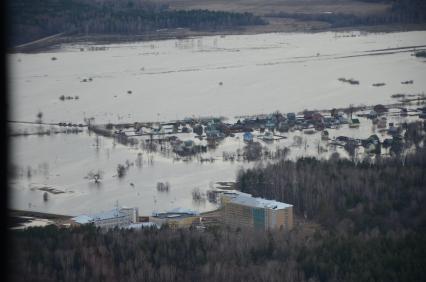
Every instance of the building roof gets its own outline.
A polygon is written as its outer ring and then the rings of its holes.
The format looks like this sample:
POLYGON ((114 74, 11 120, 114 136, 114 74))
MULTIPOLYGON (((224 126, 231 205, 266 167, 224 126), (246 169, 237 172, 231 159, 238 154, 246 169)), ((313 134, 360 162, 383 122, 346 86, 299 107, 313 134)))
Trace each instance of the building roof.
POLYGON ((94 214, 93 217, 96 220, 103 220, 115 218, 125 216, 127 215, 123 213, 118 208, 114 208, 114 209, 107 211, 94 214))
POLYGON ((152 217, 161 219, 178 220, 179 220, 190 217, 194 217, 196 215, 190 214, 186 214, 182 213, 178 214, 174 213, 156 213, 152 215, 152 217))
POLYGON ((81 224, 85 224, 93 222, 94 219, 90 216, 86 215, 82 215, 78 216, 70 219, 76 222, 77 223, 81 224))
POLYGON ((169 212, 167 213, 181 213, 188 214, 197 215, 200 213, 198 212, 193 210, 180 207, 167 211, 169 212))
POLYGON ((123 209, 132 209, 130 208, 115 208, 111 210, 90 215, 80 215, 71 219, 74 221, 80 224, 85 224, 100 220, 104 220, 121 217, 127 216, 128 215, 120 210, 123 209))
POLYGON ((175 208, 173 209, 163 213, 159 213, 153 212, 152 216, 158 218, 159 218, 180 219, 190 217, 199 215, 199 212, 193 210, 182 208, 175 208))
MULTIPOLYGON (((269 200, 261 198, 256 198, 250 195, 250 194, 238 192, 239 193, 232 193, 232 198, 231 196, 230 202, 242 205, 259 208, 265 208, 277 210, 292 207, 292 205, 281 202, 280 202, 273 200, 269 200)), ((230 192, 228 195, 231 194, 230 192)))

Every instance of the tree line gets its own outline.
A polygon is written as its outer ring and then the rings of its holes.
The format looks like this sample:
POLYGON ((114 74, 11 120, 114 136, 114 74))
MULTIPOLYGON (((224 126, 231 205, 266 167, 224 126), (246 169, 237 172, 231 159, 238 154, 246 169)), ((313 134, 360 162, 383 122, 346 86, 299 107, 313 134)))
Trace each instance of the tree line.
POLYGON ((317 221, 331 229, 336 226, 343 220, 350 220, 357 232, 375 227, 385 231, 392 229, 409 229, 419 225, 418 223, 426 218, 426 213, 421 207, 426 198, 426 149, 422 145, 425 141, 426 122, 420 121, 407 124, 405 134, 399 138, 400 149, 390 157, 381 157, 377 155, 374 159, 366 158, 360 161, 341 159, 320 160, 313 158, 301 158, 296 161, 282 160, 265 166, 259 165, 251 169, 242 170, 238 173, 237 182, 237 189, 251 194, 292 204, 299 215, 317 221), (406 152, 413 149, 417 150, 414 154, 406 152))
POLYGON ((301 228, 297 227, 291 232, 274 231, 268 232, 220 227, 211 227, 202 232, 192 229, 171 230, 167 228, 140 230, 111 230, 104 232, 92 226, 70 229, 49 226, 30 228, 24 231, 15 231, 11 234, 12 246, 8 257, 10 281, 303 281, 424 281, 426 257, 426 238, 424 231, 399 233, 395 232, 382 233, 374 229, 367 232, 357 234, 346 230, 334 231, 319 229, 313 234, 308 234, 301 228))
POLYGON ((391 0, 387 1, 379 0, 362 0, 365 2, 381 2, 392 3, 391 7, 387 12, 367 15, 359 15, 343 13, 292 13, 282 12, 269 14, 268 16, 274 17, 291 18, 304 21, 319 21, 329 23, 333 27, 364 26, 390 24, 411 24, 426 23, 426 2, 422 0, 391 0))
POLYGON ((238 13, 202 10, 170 10, 167 5, 146 1, 131 0, 127 1, 66 0, 65 0, 17 0, 8 2, 8 42, 11 46, 38 39, 42 37, 64 32, 72 32, 82 34, 135 34, 169 28, 183 28, 207 30, 221 30, 240 26, 265 24, 264 20, 249 13, 238 13))

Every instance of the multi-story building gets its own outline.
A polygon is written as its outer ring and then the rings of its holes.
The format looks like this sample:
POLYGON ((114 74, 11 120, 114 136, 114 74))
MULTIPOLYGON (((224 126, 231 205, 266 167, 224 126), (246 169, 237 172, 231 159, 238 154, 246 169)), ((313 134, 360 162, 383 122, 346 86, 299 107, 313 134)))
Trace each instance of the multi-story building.
POLYGON ((293 228, 293 207, 292 205, 276 201, 252 197, 250 194, 238 192, 227 192, 222 194, 221 199, 224 223, 231 226, 235 226, 260 229, 266 230, 271 229, 280 229, 289 230, 293 228))

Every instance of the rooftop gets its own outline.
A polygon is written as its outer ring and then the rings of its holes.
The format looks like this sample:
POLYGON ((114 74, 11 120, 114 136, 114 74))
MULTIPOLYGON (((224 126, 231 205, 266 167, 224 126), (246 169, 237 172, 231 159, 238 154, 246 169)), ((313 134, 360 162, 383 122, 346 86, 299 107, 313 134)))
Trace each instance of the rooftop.
POLYGON ((167 211, 170 213, 184 213, 188 214, 197 215, 200 213, 198 212, 193 210, 180 207, 167 211))
POLYGON ((153 212, 152 216, 159 218, 171 218, 178 219, 195 216, 199 215, 199 212, 193 210, 182 208, 175 208, 173 209, 163 213, 159 213, 153 212))
POLYGON ((82 215, 78 216, 71 219, 77 223, 82 224, 86 224, 92 222, 93 222, 93 218, 87 215, 82 215))
POLYGON ((232 196, 230 202, 242 205, 254 207, 259 208, 265 208, 277 210, 292 207, 292 205, 281 202, 280 202, 273 200, 269 200, 261 198, 256 198, 246 193, 239 192, 235 193, 225 193, 232 196))
POLYGON ((72 220, 76 222, 81 224, 85 224, 99 220, 103 220, 121 217, 127 216, 127 214, 122 212, 121 210, 132 209, 130 208, 122 207, 124 208, 115 208, 111 210, 97 213, 96 214, 88 215, 80 215, 76 217, 72 218, 72 220))
POLYGON ((107 211, 94 214, 93 217, 96 220, 103 220, 120 217, 124 216, 126 215, 119 210, 121 209, 116 208, 108 211, 107 211))

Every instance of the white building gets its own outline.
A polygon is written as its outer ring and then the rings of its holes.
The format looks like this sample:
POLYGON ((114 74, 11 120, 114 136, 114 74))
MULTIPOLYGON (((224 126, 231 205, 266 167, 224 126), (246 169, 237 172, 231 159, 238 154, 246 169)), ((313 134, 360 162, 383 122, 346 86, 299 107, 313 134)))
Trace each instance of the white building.
POLYGON ((138 208, 127 208, 124 207, 120 208, 115 208, 111 210, 90 215, 82 215, 72 218, 73 221, 78 224, 93 224, 97 227, 106 228, 106 229, 110 228, 119 227, 119 228, 126 227, 130 225, 138 222, 138 208))
POLYGON ((166 125, 161 125, 161 127, 159 133, 166 134, 171 134, 175 132, 175 130, 174 125, 168 124, 164 124, 166 125))

